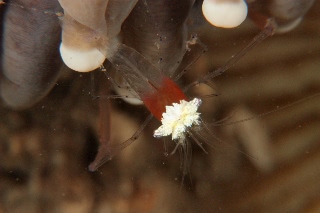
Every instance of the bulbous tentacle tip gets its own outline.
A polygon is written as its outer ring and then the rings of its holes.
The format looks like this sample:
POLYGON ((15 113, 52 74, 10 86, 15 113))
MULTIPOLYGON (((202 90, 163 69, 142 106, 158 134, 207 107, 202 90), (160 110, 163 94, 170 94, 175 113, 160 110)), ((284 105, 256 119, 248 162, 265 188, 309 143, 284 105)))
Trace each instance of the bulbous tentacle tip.
POLYGON ((207 21, 211 24, 217 27, 228 28, 233 28, 238 26, 246 19, 248 11, 246 2, 243 0, 205 0, 203 1, 202 10, 203 14, 207 21))
POLYGON ((94 70, 98 68, 102 65, 105 60, 105 56, 96 48, 88 49, 77 49, 64 45, 61 41, 60 47, 60 51, 61 57, 64 63, 71 69, 80 72, 89 72, 94 70))

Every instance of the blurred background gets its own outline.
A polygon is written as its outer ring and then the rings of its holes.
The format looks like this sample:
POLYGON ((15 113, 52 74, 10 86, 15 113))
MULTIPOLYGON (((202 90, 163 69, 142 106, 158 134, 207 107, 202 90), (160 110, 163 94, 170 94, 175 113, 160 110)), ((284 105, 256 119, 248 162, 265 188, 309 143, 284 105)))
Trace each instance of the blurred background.
MULTIPOLYGON (((201 96, 215 93, 217 97, 205 98, 201 110, 204 118, 218 139, 212 141, 213 147, 206 146, 207 154, 194 145, 190 175, 181 183, 180 159, 178 154, 164 157, 163 141, 152 138, 153 131, 160 125, 157 121, 152 122, 143 132, 137 141, 93 173, 89 172, 87 167, 94 158, 98 148, 99 120, 98 100, 92 98, 91 74, 79 74, 65 68, 51 93, 34 107, 23 111, 13 111, 3 106, 0 107, 0 212, 320 212, 320 206, 320 96, 312 96, 320 91, 320 4, 317 0, 299 26, 289 33, 274 36, 264 41, 247 54, 232 68, 222 75, 212 79, 214 90, 206 86, 198 86, 189 91, 190 96, 201 96)), ((180 82, 182 86, 193 81, 200 76, 221 66, 233 55, 247 44, 259 31, 249 19, 237 29, 219 29, 206 25, 199 30, 198 35, 208 50, 193 66, 180 82)), ((119 99, 111 100, 111 123, 112 141, 116 143, 124 141, 132 135, 148 114, 143 106, 132 106, 119 99)))

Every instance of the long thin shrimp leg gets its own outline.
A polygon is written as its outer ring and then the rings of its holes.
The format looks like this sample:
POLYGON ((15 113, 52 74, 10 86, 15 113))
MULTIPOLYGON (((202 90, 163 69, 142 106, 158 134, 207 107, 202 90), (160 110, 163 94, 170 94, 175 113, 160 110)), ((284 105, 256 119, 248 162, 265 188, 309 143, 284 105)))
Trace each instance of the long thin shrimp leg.
POLYGON ((184 92, 189 90, 192 87, 198 85, 202 83, 206 83, 211 79, 222 74, 227 70, 232 67, 248 52, 261 42, 268 37, 273 35, 275 32, 277 24, 276 23, 273 18, 269 18, 267 22, 265 28, 250 42, 246 47, 241 50, 228 61, 221 67, 216 70, 215 70, 204 76, 198 80, 188 85, 184 88, 184 92))
MULTIPOLYGON (((101 145, 98 151, 98 153, 95 160, 89 165, 89 171, 95 171, 106 162, 110 160, 118 153, 138 139, 141 133, 154 116, 151 113, 145 120, 135 133, 127 140, 115 147, 110 147, 109 142, 109 136, 105 137, 100 137, 101 142, 100 140, 101 145)), ((108 128, 107 126, 101 125, 101 127, 108 128)))

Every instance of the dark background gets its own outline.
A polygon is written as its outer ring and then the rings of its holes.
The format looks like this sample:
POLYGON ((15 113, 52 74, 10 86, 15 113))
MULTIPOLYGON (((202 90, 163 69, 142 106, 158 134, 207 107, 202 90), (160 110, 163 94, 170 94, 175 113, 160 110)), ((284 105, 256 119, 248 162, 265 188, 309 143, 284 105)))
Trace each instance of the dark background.
MULTIPOLYGON (((275 110, 279 110, 250 121, 244 121, 237 124, 212 127, 213 131, 221 141, 213 141, 214 148, 207 147, 208 155, 202 152, 198 147, 194 146, 190 178, 186 177, 182 188, 178 154, 164 158, 163 144, 161 140, 157 140, 152 137, 153 130, 160 124, 156 121, 149 125, 137 141, 114 158, 95 173, 88 172, 87 166, 93 159, 97 149, 98 131, 98 100, 93 100, 89 93, 92 87, 90 83, 91 74, 80 74, 64 70, 56 86, 48 96, 34 107, 24 111, 13 111, 2 106, 0 112, 0 212, 320 212, 320 101, 319 97, 312 97, 299 103, 295 102, 320 92, 320 5, 318 0, 298 27, 289 33, 269 38, 250 52, 234 67, 213 80, 219 97, 206 98, 201 109, 208 124, 226 117, 224 124, 258 115, 275 110), (287 108, 279 109, 289 104, 287 108)), ((210 50, 199 59, 183 81, 192 81, 202 74, 219 67, 254 37, 259 32, 249 20, 236 29, 228 30, 204 26, 198 35, 210 50)), ((112 100, 112 139, 115 143, 126 140, 139 126, 147 114, 143 107, 133 107, 120 100, 112 100)), ((198 87, 189 93, 200 95, 214 93, 207 87, 198 87)))

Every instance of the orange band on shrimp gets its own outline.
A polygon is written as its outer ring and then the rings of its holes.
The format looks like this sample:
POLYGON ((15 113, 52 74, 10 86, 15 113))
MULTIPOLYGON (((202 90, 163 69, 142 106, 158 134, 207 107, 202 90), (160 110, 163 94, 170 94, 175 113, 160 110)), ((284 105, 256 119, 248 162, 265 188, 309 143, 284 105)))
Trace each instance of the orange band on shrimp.
MULTIPOLYGON (((162 86, 159 88, 155 88, 157 92, 153 92, 149 94, 142 96, 142 100, 148 109, 154 116, 156 118, 160 121, 162 117, 162 115, 166 110, 166 106, 172 105, 174 103, 178 103, 182 100, 187 100, 187 97, 174 81, 167 77, 162 78, 162 86)), ((150 84, 153 86, 151 83, 150 84)))

